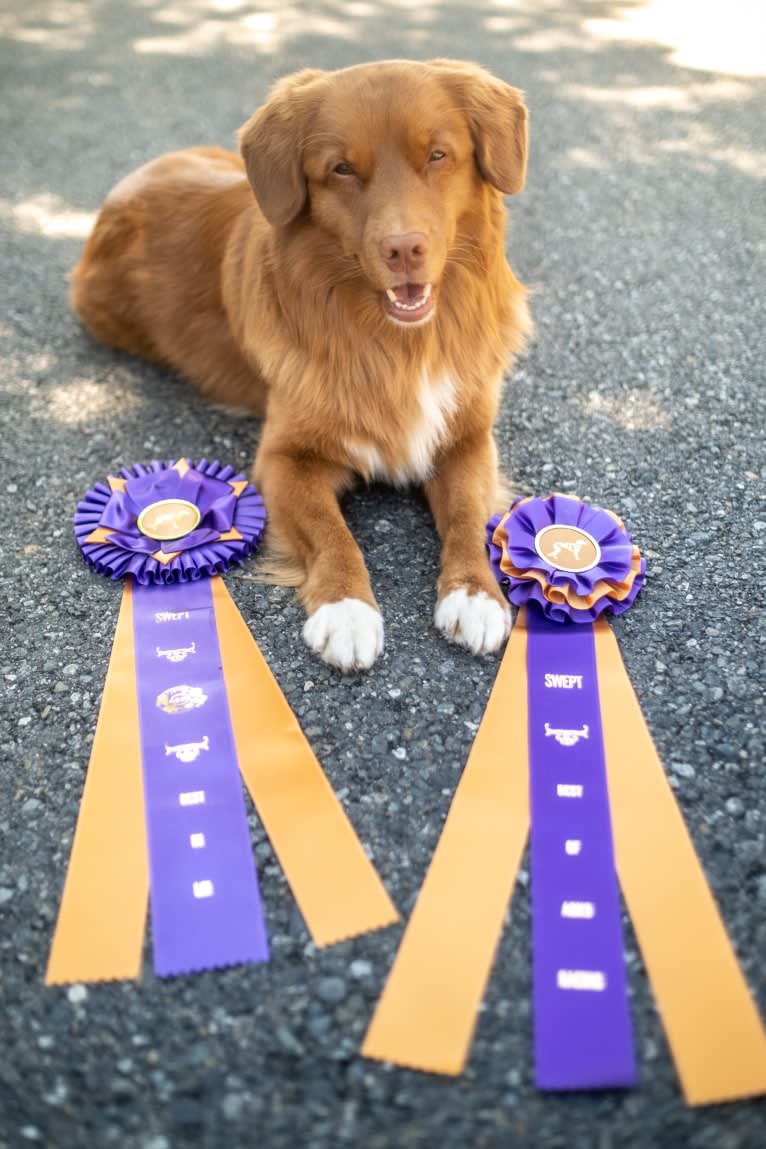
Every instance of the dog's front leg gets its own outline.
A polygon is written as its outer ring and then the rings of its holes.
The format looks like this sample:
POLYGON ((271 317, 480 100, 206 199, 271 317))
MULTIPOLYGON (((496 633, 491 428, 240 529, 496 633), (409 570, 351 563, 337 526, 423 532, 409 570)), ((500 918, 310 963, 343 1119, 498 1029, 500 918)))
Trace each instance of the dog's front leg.
POLYGON ((448 637, 478 654, 496 651, 507 637, 510 627, 510 611, 500 592, 486 557, 485 528, 497 500, 499 481, 495 445, 489 433, 454 445, 439 461, 438 470, 426 486, 426 493, 442 543, 441 572, 437 587, 437 602, 434 618, 436 626, 448 637))
POLYGON ((303 566, 306 574, 299 593, 308 614, 303 633, 307 645, 327 662, 345 671, 370 668, 383 650, 383 622, 374 597, 362 555, 343 518, 338 501, 338 493, 349 484, 350 476, 348 470, 307 454, 291 454, 261 449, 256 461, 255 480, 264 497, 276 545, 303 566))

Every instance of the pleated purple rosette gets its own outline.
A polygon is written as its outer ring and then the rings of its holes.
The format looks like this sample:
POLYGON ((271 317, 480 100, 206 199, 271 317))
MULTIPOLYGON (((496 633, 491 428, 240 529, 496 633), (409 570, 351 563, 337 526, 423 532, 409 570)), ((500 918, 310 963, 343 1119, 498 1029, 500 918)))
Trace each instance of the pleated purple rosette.
POLYGON ((592 622, 604 611, 620 614, 631 606, 645 579, 645 563, 621 521, 610 512, 565 495, 554 494, 544 498, 517 498, 506 515, 494 518, 487 527, 489 557, 496 578, 512 603, 526 608, 528 729, 535 1059, 537 1087, 548 1090, 627 1088, 637 1080, 623 953, 619 895, 615 868, 592 622))
POLYGON ((140 585, 184 582, 225 572, 231 565, 241 563, 256 549, 265 528, 266 516, 263 499, 245 477, 229 465, 203 459, 196 463, 152 461, 147 467, 139 464, 121 469, 118 476, 94 485, 81 500, 74 515, 75 536, 86 561, 98 573, 116 580, 129 575, 140 585), (180 539, 160 542, 143 534, 138 527, 139 514, 154 503, 173 499, 193 504, 199 512, 199 522, 194 530, 180 539))
MULTIPOLYGON (((487 542, 490 562, 498 582, 514 605, 523 606, 535 601, 550 621, 591 623, 603 612, 621 614, 632 605, 645 580, 645 562, 621 520, 611 512, 566 495, 553 494, 544 498, 517 498, 505 515, 492 517, 487 528, 487 542), (573 528, 573 539, 582 532, 592 540, 595 563, 584 570, 567 569, 543 555, 538 544, 545 531, 554 527, 573 528)), ((562 551, 570 560, 573 554, 562 551)))
POLYGON ((181 461, 129 466, 92 488, 79 504, 74 519, 76 539, 89 566, 112 580, 126 577, 131 589, 135 671, 149 863, 154 966, 160 977, 268 958, 268 941, 255 868, 223 670, 210 578, 247 559, 261 539, 266 518, 263 500, 243 475, 217 461, 181 461))

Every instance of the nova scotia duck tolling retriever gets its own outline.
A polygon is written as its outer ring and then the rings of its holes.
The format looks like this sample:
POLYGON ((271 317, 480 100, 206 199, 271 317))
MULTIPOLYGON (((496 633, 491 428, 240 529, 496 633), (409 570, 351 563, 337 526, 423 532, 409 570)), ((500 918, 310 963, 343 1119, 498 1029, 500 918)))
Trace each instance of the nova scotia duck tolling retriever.
POLYGON ((504 372, 530 329, 524 289, 506 263, 504 194, 517 193, 525 181, 528 117, 519 91, 472 64, 442 59, 367 63, 335 72, 308 69, 282 79, 239 133, 240 154, 207 146, 162 155, 126 177, 108 194, 72 279, 71 303, 93 336, 114 347, 157 361, 187 376, 213 401, 248 409, 265 419, 252 475, 267 504, 271 548, 300 573, 306 642, 321 658, 345 671, 370 667, 383 649, 384 627, 364 561, 340 511, 339 497, 356 478, 422 485, 442 543, 434 624, 449 638, 479 654, 499 649, 508 633, 510 617, 485 555, 485 525, 503 490, 493 432, 504 372))

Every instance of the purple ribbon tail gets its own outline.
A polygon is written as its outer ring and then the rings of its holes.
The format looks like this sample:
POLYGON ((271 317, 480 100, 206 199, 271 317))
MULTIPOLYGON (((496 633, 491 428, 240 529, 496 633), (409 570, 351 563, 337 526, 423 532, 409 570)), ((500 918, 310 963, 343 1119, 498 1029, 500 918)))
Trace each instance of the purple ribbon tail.
POLYGON ((228 706, 209 579, 158 586, 133 583, 136 666, 150 873, 151 913, 155 970, 160 977, 245 962, 268 960, 268 944, 228 706))
POLYGON ((561 1090, 631 1087, 637 1080, 623 953, 619 895, 614 860, 592 625, 549 622, 532 603, 528 609, 529 732, 531 817, 531 872, 536 1083, 540 1089, 561 1090))

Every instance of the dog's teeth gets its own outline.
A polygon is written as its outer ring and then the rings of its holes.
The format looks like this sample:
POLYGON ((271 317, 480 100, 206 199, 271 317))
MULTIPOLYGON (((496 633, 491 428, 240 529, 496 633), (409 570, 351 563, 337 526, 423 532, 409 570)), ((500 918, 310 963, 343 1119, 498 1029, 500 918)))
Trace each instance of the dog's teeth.
POLYGON ((404 311, 415 311, 422 307, 429 299, 432 293, 432 285, 429 283, 424 286, 422 295, 414 301, 406 302, 400 300, 393 289, 387 289, 386 294, 392 304, 398 309, 404 311))

